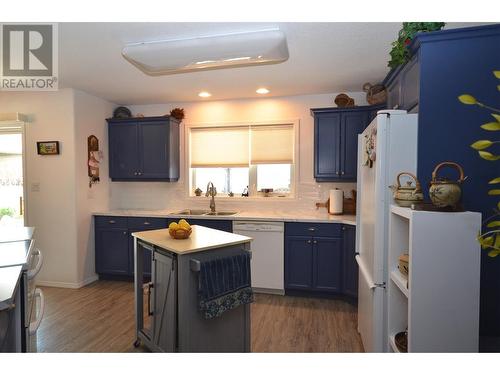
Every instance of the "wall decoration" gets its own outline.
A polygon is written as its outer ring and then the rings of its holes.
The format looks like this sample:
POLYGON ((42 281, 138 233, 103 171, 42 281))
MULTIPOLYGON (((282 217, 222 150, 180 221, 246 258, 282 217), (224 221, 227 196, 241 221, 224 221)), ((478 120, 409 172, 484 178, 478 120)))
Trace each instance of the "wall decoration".
POLYGON ((37 153, 40 155, 58 155, 60 154, 59 141, 39 141, 41 142, 37 142, 37 153))
POLYGON ((99 150, 99 142, 97 137, 91 134, 88 138, 88 162, 87 162, 89 181, 89 189, 94 184, 100 181, 99 174, 99 165, 101 158, 101 154, 99 150))

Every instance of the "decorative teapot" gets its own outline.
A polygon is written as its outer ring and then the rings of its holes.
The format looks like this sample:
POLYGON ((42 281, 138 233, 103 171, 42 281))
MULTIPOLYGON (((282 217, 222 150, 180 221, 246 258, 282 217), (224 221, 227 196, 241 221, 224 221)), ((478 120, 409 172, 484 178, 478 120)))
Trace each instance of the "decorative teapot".
POLYGON ((442 162, 436 166, 432 174, 432 179, 430 183, 429 194, 431 200, 434 205, 441 208, 448 207, 456 208, 460 201, 462 192, 461 184, 465 179, 463 169, 459 164, 452 162, 442 162), (438 178, 437 173, 443 166, 448 166, 453 167, 459 171, 460 175, 458 181, 452 181, 446 178, 438 178))
POLYGON ((422 202, 424 198, 420 183, 417 179, 416 176, 411 173, 407 172, 402 172, 397 175, 396 181, 397 185, 396 186, 392 185, 390 187, 393 191, 394 200, 397 205, 404 207, 410 207, 412 204, 422 202), (414 180, 407 181, 406 186, 401 186, 400 179, 401 175, 405 175, 410 177, 414 180), (413 181, 415 182, 415 186, 413 186, 413 181))

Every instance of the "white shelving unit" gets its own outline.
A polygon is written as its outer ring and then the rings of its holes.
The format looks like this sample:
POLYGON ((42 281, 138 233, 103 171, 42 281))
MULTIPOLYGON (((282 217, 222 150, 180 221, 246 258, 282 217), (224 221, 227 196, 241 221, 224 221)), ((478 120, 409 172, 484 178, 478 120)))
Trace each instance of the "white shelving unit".
POLYGON ((476 240, 481 224, 481 214, 473 212, 450 213, 419 211, 392 205, 389 223, 389 237, 388 268, 390 276, 387 287, 388 310, 387 321, 389 351, 398 352, 394 339, 395 334, 408 328, 408 352, 477 352, 479 339, 480 247, 476 240), (408 279, 397 269, 399 255, 409 253, 409 274, 408 279))

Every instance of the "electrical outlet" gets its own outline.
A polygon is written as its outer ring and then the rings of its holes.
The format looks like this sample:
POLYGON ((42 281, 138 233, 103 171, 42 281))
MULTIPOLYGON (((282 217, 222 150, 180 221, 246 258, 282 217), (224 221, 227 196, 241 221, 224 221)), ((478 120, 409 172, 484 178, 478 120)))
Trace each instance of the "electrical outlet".
POLYGON ((35 182, 31 184, 31 191, 34 192, 40 192, 40 184, 39 182, 35 182))

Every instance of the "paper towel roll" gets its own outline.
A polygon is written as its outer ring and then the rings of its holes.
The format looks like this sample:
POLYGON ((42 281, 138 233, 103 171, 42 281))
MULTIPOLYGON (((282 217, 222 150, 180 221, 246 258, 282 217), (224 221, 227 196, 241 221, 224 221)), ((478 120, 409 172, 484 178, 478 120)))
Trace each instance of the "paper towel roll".
POLYGON ((329 213, 332 214, 342 214, 343 210, 343 190, 337 189, 333 189, 335 190, 330 190, 329 195, 330 202, 329 207, 329 213))

